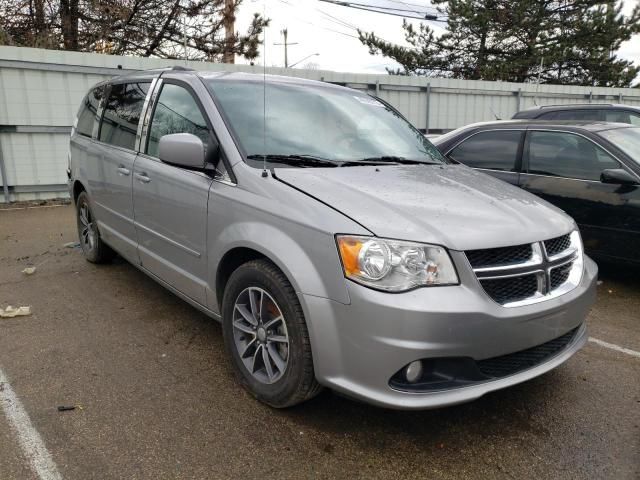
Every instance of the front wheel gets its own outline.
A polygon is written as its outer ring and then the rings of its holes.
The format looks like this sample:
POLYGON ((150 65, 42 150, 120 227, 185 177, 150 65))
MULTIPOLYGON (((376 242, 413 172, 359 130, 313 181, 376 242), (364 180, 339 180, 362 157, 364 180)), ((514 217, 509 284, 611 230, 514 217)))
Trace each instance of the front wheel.
POLYGON ((321 389, 315 378, 309 336, 301 306, 293 288, 281 271, 267 260, 255 260, 240 266, 231 276, 225 289, 222 307, 224 341, 237 377, 242 385, 259 400, 277 408, 289 407, 309 399, 316 395, 321 389))
POLYGON ((77 222, 80 245, 87 260, 92 263, 105 263, 111 261, 116 254, 109 246, 105 244, 101 238, 99 230, 89 202, 89 198, 86 192, 81 192, 76 203, 76 208, 77 222))

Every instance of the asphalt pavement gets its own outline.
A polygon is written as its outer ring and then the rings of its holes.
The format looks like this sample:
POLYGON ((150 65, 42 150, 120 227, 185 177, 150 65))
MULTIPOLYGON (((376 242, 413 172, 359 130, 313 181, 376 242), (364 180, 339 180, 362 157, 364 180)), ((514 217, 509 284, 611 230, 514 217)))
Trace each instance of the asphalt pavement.
MULTIPOLYGON (((398 412, 367 406, 326 391, 311 401, 289 410, 274 410, 255 401, 235 383, 224 349, 220 325, 192 308, 121 259, 102 267, 85 262, 79 249, 63 246, 78 239, 72 206, 0 210, 0 307, 31 305, 32 315, 0 320, 0 367, 55 467, 57 476, 39 475, 16 422, 0 410, 0 476, 2 480, 40 478, 86 479, 297 478, 404 478, 455 479, 517 478, 640 479, 640 357, 590 342, 562 367, 531 381, 460 406, 421 412, 398 412), (34 275, 20 273, 26 266, 37 266, 34 275), (76 406, 74 410, 59 412, 57 406, 76 406)), ((598 301, 588 320, 591 337, 633 352, 640 352, 640 271, 609 266, 602 270, 598 301)))

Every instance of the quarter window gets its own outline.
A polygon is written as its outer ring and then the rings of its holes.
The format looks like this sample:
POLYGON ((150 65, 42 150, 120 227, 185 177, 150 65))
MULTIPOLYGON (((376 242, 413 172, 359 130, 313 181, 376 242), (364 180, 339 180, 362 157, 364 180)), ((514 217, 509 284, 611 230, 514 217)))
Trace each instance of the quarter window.
POLYGON ((528 173, 551 176, 596 181, 600 179, 601 172, 605 169, 620 168, 620 163, 603 149, 590 140, 581 136, 566 132, 546 132, 534 131, 529 133, 528 173))
POLYGON ((504 131, 489 131, 476 134, 464 141, 450 152, 449 156, 455 160, 471 167, 504 171, 516 171, 516 164, 522 131, 506 130, 504 131))
POLYGON ((158 147, 161 136, 177 133, 188 133, 198 136, 203 142, 206 148, 210 141, 210 133, 204 117, 198 105, 192 95, 183 87, 171 84, 165 84, 162 88, 152 119, 149 131, 146 153, 151 156, 158 157, 158 147))
POLYGON ((78 114, 76 129, 76 132, 80 135, 92 137, 94 125, 96 118, 99 105, 104 95, 104 86, 93 88, 84 99, 78 114))
POLYGON ((149 87, 149 83, 130 83, 126 84, 117 84, 112 86, 104 109, 99 136, 100 141, 113 145, 133 150, 138 127, 144 103, 149 87))

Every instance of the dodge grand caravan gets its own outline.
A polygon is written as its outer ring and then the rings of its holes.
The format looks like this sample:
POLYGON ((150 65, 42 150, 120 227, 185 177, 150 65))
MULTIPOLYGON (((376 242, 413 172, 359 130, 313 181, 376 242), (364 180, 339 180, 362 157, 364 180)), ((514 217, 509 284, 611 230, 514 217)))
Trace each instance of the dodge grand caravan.
POLYGON ((201 73, 175 68, 122 76, 93 87, 83 101, 71 136, 69 174, 82 250, 88 261, 102 264, 117 253, 190 304, 222 322, 225 345, 239 382, 260 400, 274 407, 287 407, 311 398, 324 386, 382 407, 418 409, 461 403, 545 373, 571 357, 586 341, 585 317, 594 300, 597 267, 585 254, 575 222, 561 211, 531 194, 447 159, 391 106, 362 92, 310 80, 234 73, 201 73))

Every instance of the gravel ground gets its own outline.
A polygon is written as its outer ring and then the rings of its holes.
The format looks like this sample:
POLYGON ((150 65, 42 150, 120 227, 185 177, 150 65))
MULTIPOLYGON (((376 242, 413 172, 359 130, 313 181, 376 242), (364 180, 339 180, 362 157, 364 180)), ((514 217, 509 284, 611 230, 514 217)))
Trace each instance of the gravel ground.
MULTIPOLYGON (((0 306, 32 305, 33 315, 0 320, 0 371, 4 371, 64 479, 250 478, 427 478, 434 479, 483 478, 640 478, 640 358, 590 343, 563 366, 541 377, 461 406, 426 412, 391 412, 357 403, 326 391, 310 402, 286 411, 275 411, 258 403, 235 384, 225 356, 220 325, 196 311, 122 260, 103 267, 86 263, 78 249, 62 245, 77 240, 72 206, 0 211, 0 306), (20 273, 29 264, 38 267, 33 276, 20 273), (58 405, 82 406, 73 411, 57 412, 58 405)), ((598 302, 588 319, 591 336, 640 352, 640 276, 637 271, 602 268, 598 302)), ((15 436, 0 409, 0 479, 35 478, 15 436)))

